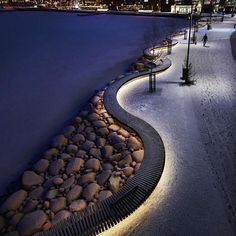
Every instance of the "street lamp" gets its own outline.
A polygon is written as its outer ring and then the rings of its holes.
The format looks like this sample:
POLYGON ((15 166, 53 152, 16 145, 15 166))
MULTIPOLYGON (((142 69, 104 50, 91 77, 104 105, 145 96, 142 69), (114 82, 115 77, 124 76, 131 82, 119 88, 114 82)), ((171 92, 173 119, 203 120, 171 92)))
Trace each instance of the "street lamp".
POLYGON ((191 5, 191 12, 189 14, 189 30, 188 45, 186 59, 186 63, 183 68, 182 77, 183 81, 184 79, 186 84, 187 83, 189 82, 190 69, 189 62, 190 44, 191 36, 192 21, 193 5, 191 5))

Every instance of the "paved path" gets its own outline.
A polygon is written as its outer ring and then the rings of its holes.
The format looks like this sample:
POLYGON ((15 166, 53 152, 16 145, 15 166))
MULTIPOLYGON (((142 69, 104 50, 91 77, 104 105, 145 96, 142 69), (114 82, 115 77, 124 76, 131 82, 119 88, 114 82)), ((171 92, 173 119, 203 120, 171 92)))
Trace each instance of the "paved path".
POLYGON ((236 62, 233 58, 229 38, 233 31, 233 24, 236 23, 236 18, 229 18, 223 23, 214 25, 212 30, 208 31, 204 28, 197 33, 198 41, 200 41, 204 33, 208 34, 209 41, 207 47, 203 47, 201 41, 196 45, 191 45, 191 61, 196 72, 194 77, 197 81, 196 85, 189 87, 180 85, 181 70, 187 47, 186 43, 180 40, 180 44, 173 48, 173 52, 169 57, 173 63, 172 67, 158 75, 157 90, 155 94, 148 94, 148 78, 143 78, 127 84, 119 92, 117 97, 121 106, 134 115, 148 122, 158 131, 162 138, 166 149, 166 162, 163 174, 160 182, 150 198, 128 219, 105 234, 110 235, 162 235, 202 235, 227 236, 236 235, 236 135, 236 91, 236 62))

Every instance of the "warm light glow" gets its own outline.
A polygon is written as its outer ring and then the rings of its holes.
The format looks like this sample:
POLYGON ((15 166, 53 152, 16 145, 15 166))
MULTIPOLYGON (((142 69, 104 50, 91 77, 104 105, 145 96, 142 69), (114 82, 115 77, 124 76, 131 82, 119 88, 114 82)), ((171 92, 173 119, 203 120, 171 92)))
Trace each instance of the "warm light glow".
MULTIPOLYGON (((122 221, 118 224, 111 228, 106 231, 99 234, 101 236, 117 236, 126 235, 134 230, 138 225, 142 224, 143 220, 149 217, 153 212, 157 212, 163 203, 165 206, 166 197, 174 189, 170 190, 169 185, 170 180, 173 176, 174 169, 173 160, 174 152, 171 148, 171 143, 164 139, 168 137, 168 133, 162 136, 161 134, 164 144, 166 153, 164 170, 160 180, 158 184, 152 193, 144 203, 133 213, 128 217, 122 221)), ((148 76, 142 76, 127 83, 118 91, 117 95, 117 99, 120 105, 123 107, 122 105, 125 100, 125 98, 129 92, 130 89, 134 86, 140 86, 141 83, 148 83, 148 76)))

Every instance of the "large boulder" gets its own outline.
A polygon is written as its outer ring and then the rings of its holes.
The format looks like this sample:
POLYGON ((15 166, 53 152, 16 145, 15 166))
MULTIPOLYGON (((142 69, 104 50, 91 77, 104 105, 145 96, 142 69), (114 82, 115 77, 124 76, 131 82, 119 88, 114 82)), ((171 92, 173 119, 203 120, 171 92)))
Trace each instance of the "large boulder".
POLYGON ((61 186, 61 188, 68 189, 73 185, 75 181, 75 177, 73 176, 71 177, 64 181, 64 182, 61 186))
POLYGON ((20 221, 24 215, 24 214, 17 212, 19 213, 17 213, 14 215, 12 217, 9 223, 10 225, 15 227, 20 221))
POLYGON ((68 175, 74 173, 79 172, 84 163, 84 160, 80 158, 75 158, 71 160, 70 161, 67 166, 66 168, 66 172, 68 175))
POLYGON ((143 161, 144 155, 144 150, 139 150, 132 153, 132 158, 135 162, 139 163, 143 161))
POLYGON ((39 200, 31 200, 27 201, 27 202, 24 207, 23 210, 24 213, 28 213, 34 210, 35 210, 35 209, 37 206, 39 202, 37 201, 39 200))
POLYGON ((90 158, 87 162, 86 160, 85 167, 87 169, 91 169, 96 172, 101 168, 101 165, 99 160, 94 158, 91 159, 90 158))
POLYGON ((33 167, 36 172, 39 173, 45 172, 48 168, 49 164, 49 161, 46 159, 40 159, 33 167))
POLYGON ((76 145, 72 144, 71 144, 67 146, 67 152, 70 154, 76 154, 78 151, 78 147, 76 145))
POLYGON ((83 195, 82 193, 83 198, 87 201, 91 201, 99 191, 100 190, 100 186, 99 185, 95 183, 90 183, 92 184, 87 185, 85 189, 83 191, 83 195))
POLYGON ((132 176, 132 174, 134 170, 134 168, 130 167, 126 167, 122 169, 123 172, 126 177, 129 177, 131 174, 132 176))
POLYGON ((108 128, 104 127, 103 128, 99 128, 97 131, 97 134, 103 137, 106 137, 109 133, 109 132, 108 128))
POLYGON ((97 138, 96 141, 96 143, 99 148, 105 146, 106 143, 106 139, 102 138, 97 138))
POLYGON ((62 159, 58 159, 54 161, 50 164, 49 169, 49 171, 50 175, 54 176, 59 174, 60 171, 65 165, 64 161, 62 159))
POLYGON ((106 127, 106 123, 105 122, 101 120, 96 120, 98 121, 93 121, 93 126, 97 127, 98 128, 102 128, 106 127))
POLYGON ((142 148, 142 144, 138 139, 134 137, 130 137, 128 140, 127 145, 127 147, 131 149, 132 148, 134 150, 138 150, 142 148))
POLYGON ((56 136, 53 140, 52 146, 56 148, 61 148, 67 145, 68 141, 68 139, 63 135, 60 135, 56 136))
POLYGON ((120 128, 118 125, 114 124, 113 124, 108 127, 110 130, 115 132, 119 130, 120 128))
POLYGON ((86 150, 84 151, 88 151, 92 148, 95 147, 95 143, 92 141, 86 140, 82 146, 82 149, 86 150))
POLYGON ((82 192, 83 188, 81 186, 77 185, 75 185, 67 194, 66 199, 67 197, 67 202, 69 203, 73 201, 74 200, 78 199, 80 196, 82 192))
POLYGON ((90 131, 92 132, 88 132, 86 136, 87 139, 91 141, 95 141, 97 136, 94 132, 90 131))
POLYGON ((58 197, 60 198, 52 199, 50 202, 50 210, 54 212, 55 213, 56 213, 61 210, 63 210, 66 206, 66 198, 62 197, 58 197))
POLYGON ((118 132, 118 134, 119 134, 125 137, 125 138, 129 138, 130 135, 129 132, 122 128, 116 132, 118 132))
POLYGON ((29 236, 36 232, 41 231, 43 225, 46 221, 47 220, 47 216, 42 210, 38 210, 24 216, 18 225, 17 229, 20 233, 23 236, 29 236))
POLYGON ((85 174, 81 176, 80 177, 78 181, 78 184, 82 185, 93 182, 95 181, 96 173, 92 172, 85 174))
POLYGON ((74 126, 70 125, 71 126, 66 126, 68 127, 64 128, 63 133, 66 138, 69 138, 76 130, 74 126))
POLYGON ((103 146, 102 149, 102 156, 106 158, 110 157, 113 153, 113 146, 107 145, 105 146, 103 146))
POLYGON ((111 170, 105 170, 103 171, 98 175, 96 179, 98 184, 102 186, 105 184, 110 177, 112 172, 111 170))
POLYGON ((104 162, 102 165, 102 169, 105 170, 111 170, 111 172, 114 168, 114 167, 111 163, 107 162, 104 162))
POLYGON ((66 219, 67 218, 71 216, 71 213, 70 212, 66 210, 61 210, 63 211, 59 211, 54 217, 52 221, 52 226, 53 226, 59 222, 66 219))
POLYGON ((70 204, 69 209, 71 212, 77 212, 82 210, 86 208, 87 206, 86 201, 85 201, 81 199, 74 201, 70 204))
POLYGON ((100 201, 104 200, 109 197, 112 196, 112 192, 108 190, 104 190, 106 191, 102 191, 99 193, 98 200, 100 201))
POLYGON ((23 186, 27 189, 29 189, 33 186, 41 184, 44 182, 44 178, 41 176, 32 171, 25 171, 22 178, 22 182, 23 186))
POLYGON ((0 209, 0 213, 5 213, 5 212, 13 210, 14 211, 18 209, 22 204, 26 198, 27 196, 27 192, 21 189, 14 193, 9 196, 6 200, 1 206, 0 209))
POLYGON ((117 192, 120 188, 121 177, 119 176, 111 176, 109 180, 109 187, 112 192, 117 192))
POLYGON ((88 120, 91 121, 99 120, 100 118, 100 116, 96 113, 92 113, 88 115, 88 120))
POLYGON ((122 168, 127 166, 131 164, 133 160, 132 159, 131 155, 129 154, 127 155, 123 158, 123 159, 118 162, 119 167, 121 167, 122 168))
POLYGON ((45 195, 45 199, 49 199, 50 200, 56 197, 58 193, 58 189, 52 189, 48 191, 47 191, 45 195))
POLYGON ((52 148, 48 150, 44 153, 43 157, 44 155, 44 159, 50 160, 55 157, 58 156, 59 152, 59 150, 55 148, 52 148))
POLYGON ((101 157, 101 153, 100 149, 96 148, 91 148, 89 152, 90 155, 96 158, 100 159, 101 157))
POLYGON ((85 141, 85 139, 84 135, 79 133, 80 134, 76 134, 73 138, 72 140, 75 144, 79 145, 77 144, 80 144, 85 141))
POLYGON ((121 143, 125 142, 125 138, 121 135, 115 133, 111 133, 111 135, 109 135, 109 140, 110 138, 111 143, 116 144, 117 143, 121 143))
POLYGON ((112 161, 118 161, 116 162, 120 161, 122 156, 121 153, 116 153, 116 154, 109 156, 108 161, 109 159, 112 163, 112 161))
POLYGON ((40 186, 36 188, 29 193, 29 198, 32 199, 38 200, 42 198, 44 192, 44 188, 41 186, 40 186))

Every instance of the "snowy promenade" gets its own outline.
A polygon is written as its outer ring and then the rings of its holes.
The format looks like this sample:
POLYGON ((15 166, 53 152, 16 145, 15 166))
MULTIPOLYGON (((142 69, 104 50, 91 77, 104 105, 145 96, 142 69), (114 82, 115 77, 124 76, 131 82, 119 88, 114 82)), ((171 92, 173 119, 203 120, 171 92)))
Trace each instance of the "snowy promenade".
POLYGON ((144 236, 165 235, 169 236, 176 235, 186 236, 190 235, 227 236, 236 235, 236 136, 236 95, 235 91, 236 85, 236 62, 233 57, 231 51, 230 37, 234 30, 233 26, 236 22, 236 18, 226 18, 223 23, 213 24, 213 29, 209 31, 202 27, 197 34, 198 45, 191 45, 190 58, 196 73, 194 79, 198 79, 196 85, 189 87, 180 85, 183 60, 187 50, 187 43, 181 39, 179 44, 173 48, 172 53, 169 57, 173 64, 169 69, 157 76, 157 93, 148 94, 148 77, 127 84, 120 90, 117 96, 120 105, 129 112, 151 124, 158 132, 162 138, 166 149, 166 161, 164 171, 159 183, 149 199, 124 223, 116 226, 104 235, 127 235, 144 236), (203 47, 201 40, 204 33, 208 33, 208 40, 207 47, 203 47))

